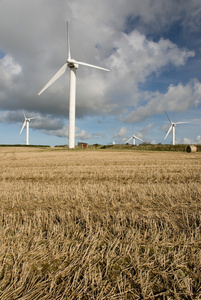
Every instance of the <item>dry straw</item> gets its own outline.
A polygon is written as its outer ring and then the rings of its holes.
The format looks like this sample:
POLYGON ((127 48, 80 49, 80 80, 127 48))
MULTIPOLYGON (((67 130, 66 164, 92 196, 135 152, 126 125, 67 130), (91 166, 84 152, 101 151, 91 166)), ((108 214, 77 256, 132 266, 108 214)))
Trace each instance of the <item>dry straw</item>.
POLYGON ((57 149, 11 148, 0 148, 0 155, 0 179, 1 213, 0 286, 0 300, 19 299, 135 299, 201 299, 201 234, 200 230, 201 188, 201 154, 197 153, 165 152, 99 151, 66 151, 57 149))

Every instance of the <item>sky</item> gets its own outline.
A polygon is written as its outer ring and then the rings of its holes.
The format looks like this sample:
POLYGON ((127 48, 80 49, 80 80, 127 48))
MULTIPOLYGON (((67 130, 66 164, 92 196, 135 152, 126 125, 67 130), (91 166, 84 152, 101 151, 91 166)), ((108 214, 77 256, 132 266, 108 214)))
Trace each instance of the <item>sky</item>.
POLYGON ((201 144, 201 0, 194 0, 61 0, 0 0, 0 144, 26 144, 26 128, 19 134, 24 121, 23 109, 27 117, 39 117, 30 121, 30 145, 68 145, 69 70, 38 97, 40 90, 67 61, 67 20, 69 25, 71 57, 77 60, 109 69, 109 72, 82 66, 77 69, 76 100, 76 132, 75 143, 82 142, 93 144, 101 144, 124 143, 134 134, 147 143, 159 144, 172 144, 172 133, 164 140, 170 125, 165 110, 173 122, 190 122, 176 126, 176 144, 201 144))

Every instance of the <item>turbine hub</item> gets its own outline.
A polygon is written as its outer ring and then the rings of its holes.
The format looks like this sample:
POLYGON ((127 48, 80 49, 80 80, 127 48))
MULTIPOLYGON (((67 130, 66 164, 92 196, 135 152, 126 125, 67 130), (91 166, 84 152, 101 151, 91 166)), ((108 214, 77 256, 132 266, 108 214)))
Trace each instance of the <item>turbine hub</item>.
POLYGON ((68 59, 67 62, 69 68, 73 68, 78 69, 78 65, 76 61, 72 59, 68 59))

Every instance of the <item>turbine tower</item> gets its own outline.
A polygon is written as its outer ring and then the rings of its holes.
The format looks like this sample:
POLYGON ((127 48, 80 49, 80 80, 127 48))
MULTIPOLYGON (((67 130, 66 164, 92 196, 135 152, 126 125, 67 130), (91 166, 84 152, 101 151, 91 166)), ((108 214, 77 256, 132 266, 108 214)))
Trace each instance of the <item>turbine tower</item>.
POLYGON ((165 140, 171 131, 172 129, 172 144, 175 145, 175 129, 176 125, 181 124, 190 123, 188 122, 172 122, 172 121, 166 112, 165 112, 167 116, 167 117, 169 120, 171 124, 169 129, 164 139, 165 140))
POLYGON ((21 129, 20 134, 21 134, 26 124, 26 145, 29 145, 29 124, 31 119, 35 119, 39 117, 38 116, 36 117, 27 118, 23 110, 22 111, 24 116, 24 120, 25 119, 21 129))
POLYGON ((102 70, 106 71, 110 71, 109 70, 104 68, 93 65, 79 61, 76 60, 71 58, 70 47, 70 43, 68 25, 68 21, 67 24, 67 39, 68 47, 67 52, 68 56, 67 61, 61 68, 52 78, 44 87, 38 94, 39 95, 41 94, 51 85, 61 76, 66 72, 67 66, 70 70, 70 81, 69 102, 69 148, 74 148, 75 144, 75 114, 76 94, 76 69, 77 71, 79 65, 82 65, 102 70))
POLYGON ((133 140, 133 145, 136 145, 136 139, 137 139, 143 142, 143 140, 138 137, 134 135, 132 135, 132 137, 127 140, 126 143, 127 144, 132 138, 133 140))

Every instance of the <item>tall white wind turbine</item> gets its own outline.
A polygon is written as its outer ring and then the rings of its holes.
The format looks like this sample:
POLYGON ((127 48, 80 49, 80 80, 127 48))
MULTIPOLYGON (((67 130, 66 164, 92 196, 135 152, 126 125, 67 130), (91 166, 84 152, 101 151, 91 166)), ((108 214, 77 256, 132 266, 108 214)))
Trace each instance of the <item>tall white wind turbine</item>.
POLYGON ((27 118, 23 110, 22 111, 24 116, 24 120, 25 119, 21 129, 20 134, 21 134, 25 126, 26 126, 26 145, 29 145, 29 124, 31 119, 35 119, 39 117, 38 116, 36 117, 27 118))
POLYGON ((132 137, 127 140, 126 143, 127 144, 132 138, 133 140, 133 145, 136 145, 136 139, 142 141, 143 143, 143 140, 138 137, 134 135, 132 135, 132 137))
POLYGON ((70 71, 70 81, 69 102, 69 148, 74 148, 75 144, 75 113, 76 93, 76 68, 77 70, 79 65, 82 65, 102 70, 106 71, 110 71, 109 70, 104 68, 93 65, 79 61, 76 60, 71 58, 70 47, 70 41, 69 37, 68 22, 67 24, 67 34, 68 50, 67 48, 68 56, 67 61, 61 68, 52 78, 44 87, 38 94, 39 95, 41 94, 51 85, 61 76, 66 72, 67 67, 69 67, 70 71))
POLYGON ((165 112, 167 116, 167 117, 169 120, 171 124, 167 133, 164 139, 165 140, 171 131, 172 129, 172 144, 175 145, 175 129, 176 125, 181 124, 185 124, 190 122, 172 122, 172 121, 166 112, 165 112))

